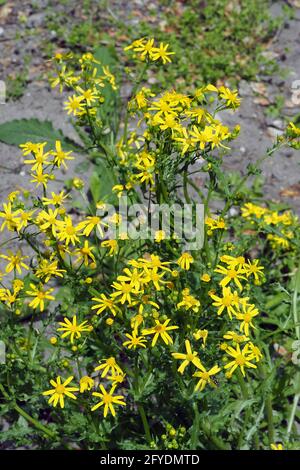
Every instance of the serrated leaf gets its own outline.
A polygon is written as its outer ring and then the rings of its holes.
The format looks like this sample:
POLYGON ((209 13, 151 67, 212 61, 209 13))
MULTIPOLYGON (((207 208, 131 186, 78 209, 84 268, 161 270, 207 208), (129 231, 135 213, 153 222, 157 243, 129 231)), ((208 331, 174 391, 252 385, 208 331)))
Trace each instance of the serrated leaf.
POLYGON ((83 150, 81 146, 63 134, 61 130, 55 129, 50 121, 40 121, 37 119, 33 118, 29 119, 14 120, 0 124, 0 141, 7 144, 18 146, 23 143, 28 142, 38 143, 41 142, 48 142, 47 149, 51 148, 55 148, 55 140, 61 140, 63 149, 78 151, 83 150))

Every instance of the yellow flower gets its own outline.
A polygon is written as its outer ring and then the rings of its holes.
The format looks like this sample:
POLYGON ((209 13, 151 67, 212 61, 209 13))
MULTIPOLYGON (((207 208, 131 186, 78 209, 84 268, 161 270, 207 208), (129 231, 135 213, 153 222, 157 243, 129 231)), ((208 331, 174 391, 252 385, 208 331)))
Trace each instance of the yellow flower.
POLYGON ((36 221, 39 225, 41 230, 44 231, 51 229, 53 236, 56 236, 56 232, 58 227, 59 227, 60 222, 57 218, 59 215, 58 209, 52 210, 53 209, 48 209, 47 208, 48 212, 43 210, 38 215, 36 221))
POLYGON ((43 392, 43 395, 46 396, 51 395, 48 401, 49 404, 53 404, 55 408, 59 402, 60 407, 64 409, 64 397, 66 396, 75 400, 78 398, 72 393, 70 393, 80 390, 76 387, 68 387, 67 385, 73 380, 73 376, 68 377, 62 384, 61 382, 61 378, 62 377, 58 376, 56 382, 54 380, 50 380, 50 383, 54 388, 50 390, 43 392))
POLYGON ((113 386, 124 382, 126 375, 127 374, 123 373, 121 374, 112 374, 111 376, 107 376, 107 379, 111 381, 113 386))
POLYGON ((66 102, 64 103, 65 105, 64 109, 67 110, 67 114, 72 114, 75 116, 80 115, 84 109, 84 105, 82 102, 84 97, 80 96, 72 95, 74 96, 70 96, 66 102))
POLYGON ((47 205, 61 206, 65 199, 67 199, 69 195, 64 193, 66 192, 65 191, 61 191, 60 193, 51 192, 51 198, 43 197, 42 200, 45 206, 46 205, 47 205))
POLYGON ((200 305, 200 301, 198 300, 190 294, 190 292, 188 288, 182 290, 182 301, 178 303, 177 304, 177 308, 185 307, 186 310, 191 309, 195 312, 197 312, 199 309, 200 305))
MULTIPOLYGON (((140 267, 144 267, 145 266, 152 269, 157 268, 167 271, 170 271, 170 268, 167 267, 172 263, 168 262, 164 262, 160 260, 159 256, 152 254, 151 254, 149 258, 139 258, 138 260, 141 264, 141 266, 137 265, 140 267)), ((132 260, 128 263, 134 265, 135 261, 136 260, 132 260)))
POLYGON ((101 401, 91 408, 91 411, 95 411, 97 409, 102 406, 104 406, 104 418, 106 418, 109 410, 114 417, 115 417, 116 413, 113 405, 117 405, 126 406, 126 404, 123 400, 124 396, 120 395, 113 395, 114 391, 115 391, 116 385, 115 386, 114 384, 108 394, 102 384, 99 385, 100 389, 102 393, 97 392, 93 392, 93 396, 100 397, 101 401))
POLYGON ((80 248, 79 248, 75 251, 75 255, 77 255, 77 260, 76 260, 78 263, 82 261, 86 267, 87 266, 89 265, 89 261, 91 260, 95 263, 96 262, 94 254, 93 255, 92 251, 94 248, 95 247, 90 247, 89 244, 88 240, 85 240, 84 242, 84 246, 80 248))
POLYGON ((151 59, 155 61, 161 59, 164 65, 165 64, 168 62, 171 62, 170 55, 174 55, 175 54, 174 52, 170 52, 167 50, 169 46, 169 44, 165 44, 161 42, 159 48, 153 48, 152 50, 151 59))
POLYGON ((20 292, 22 290, 24 286, 24 282, 22 280, 18 279, 14 279, 12 283, 12 285, 15 293, 16 292, 20 292))
POLYGON ((31 153, 37 153, 39 149, 42 144, 38 143, 27 142, 23 144, 20 144, 19 146, 22 150, 23 148, 22 152, 24 156, 25 156, 31 153))
POLYGON ((72 345, 74 342, 74 336, 77 340, 81 337, 81 333, 84 332, 90 332, 91 330, 91 326, 87 324, 89 322, 85 321, 79 324, 77 324, 77 319, 76 315, 74 315, 72 321, 72 322, 66 317, 64 317, 64 322, 59 322, 59 326, 60 324, 62 326, 56 330, 58 331, 62 331, 64 333, 60 336, 63 338, 70 336, 70 341, 72 345))
POLYGON ((12 203, 13 201, 14 203, 14 201, 20 193, 21 192, 17 190, 12 192, 7 196, 7 200, 12 203))
POLYGON ((197 367, 198 367, 202 364, 201 363, 200 359, 196 356, 198 356, 198 353, 192 351, 190 341, 185 339, 185 343, 186 353, 172 353, 172 355, 175 359, 183 361, 179 367, 178 370, 179 373, 183 374, 184 371, 187 366, 191 363, 197 367))
POLYGON ((235 257, 230 255, 224 255, 220 257, 220 260, 225 263, 232 268, 243 267, 246 261, 244 257, 242 256, 235 257))
POLYGON ((184 252, 177 261, 177 264, 182 268, 180 269, 188 270, 190 269, 190 265, 194 262, 194 258, 189 254, 190 253, 184 252))
POLYGON ((116 240, 111 239, 113 240, 106 240, 101 242, 101 247, 108 248, 109 248, 109 256, 113 256, 114 254, 118 252, 118 246, 119 248, 118 241, 116 240))
POLYGON ((196 107, 198 108, 193 108, 185 112, 186 116, 196 120, 198 124, 202 124, 200 123, 203 122, 203 119, 207 113, 204 108, 196 107))
POLYGON ((152 54, 155 49, 153 46, 154 42, 154 40, 152 37, 145 42, 144 40, 140 40, 140 43, 136 43, 136 44, 133 48, 134 51, 136 52, 140 52, 140 55, 141 59, 145 59, 148 55, 148 57, 152 58, 152 54))
POLYGON ((180 125, 178 121, 174 115, 172 113, 162 116, 156 115, 153 119, 153 125, 158 126, 159 126, 161 130, 165 131, 169 129, 172 131, 172 136, 175 134, 174 131, 179 131, 180 129, 180 125))
POLYGON ((0 289, 0 299, 1 301, 6 303, 9 307, 10 306, 16 302, 17 298, 17 293, 19 292, 14 291, 13 293, 8 289, 0 289))
POLYGON ((213 306, 218 307, 217 314, 220 316, 226 307, 227 313, 229 316, 231 320, 232 318, 232 314, 235 314, 236 310, 235 310, 239 305, 239 298, 237 294, 236 293, 232 293, 230 288, 228 287, 223 287, 222 292, 222 296, 224 297, 219 297, 216 295, 211 293, 210 296, 215 302, 212 303, 213 306))
POLYGON ((155 326, 151 328, 147 329, 144 329, 142 332, 143 335, 147 335, 152 334, 154 335, 151 346, 154 347, 159 337, 161 337, 164 342, 166 345, 171 344, 173 344, 173 341, 171 337, 168 333, 168 331, 169 331, 180 328, 177 326, 168 326, 168 324, 172 320, 168 319, 162 324, 159 320, 155 320, 155 326))
POLYGON ((263 355, 258 347, 254 345, 250 340, 246 345, 246 351, 247 351, 254 356, 254 357, 257 363, 260 359, 263 358, 263 355))
POLYGON ((150 268, 146 267, 144 269, 145 275, 144 282, 147 283, 152 282, 156 290, 159 291, 161 290, 161 283, 162 285, 167 281, 163 281, 162 279, 165 274, 165 272, 163 272, 159 274, 158 272, 158 268, 148 269, 150 268))
POLYGON ((271 445, 271 449, 273 450, 277 450, 281 451, 284 450, 283 445, 281 443, 275 444, 277 443, 272 443, 271 445))
POLYGON ((249 277, 252 275, 253 275, 255 280, 258 281, 259 281, 259 277, 262 276, 263 278, 263 273, 264 267, 258 265, 259 261, 258 259, 254 259, 252 263, 250 262, 252 261, 248 260, 247 263, 244 263, 243 268, 245 272, 247 277, 249 277))
POLYGON ((104 310, 109 309, 111 313, 116 317, 117 313, 121 311, 119 307, 115 304, 115 302, 113 298, 108 298, 104 293, 100 294, 100 298, 98 297, 93 297, 92 300, 97 302, 98 303, 90 308, 93 310, 97 310, 96 314, 98 315, 102 313, 104 310))
POLYGON ((209 217, 208 216, 205 220, 205 226, 206 224, 209 228, 211 232, 212 231, 219 229, 226 229, 226 225, 224 219, 220 217, 219 217, 216 219, 209 217))
POLYGON ((4 203, 3 204, 3 211, 0 211, 0 218, 1 218, 5 219, 1 226, 0 231, 2 231, 6 227, 9 231, 13 231, 16 227, 20 219, 16 216, 18 216, 20 212, 20 210, 15 210, 17 211, 12 212, 12 206, 10 202, 8 204, 4 203))
POLYGON ((16 224, 16 228, 19 233, 21 229, 27 227, 29 222, 30 222, 33 214, 34 214, 35 210, 30 211, 26 212, 24 210, 20 209, 19 212, 19 220, 16 224))
POLYGON ((117 90, 117 87, 115 81, 115 77, 110 71, 108 66, 106 66, 102 65, 102 68, 104 75, 103 79, 108 80, 113 90, 117 90))
POLYGON ((103 223, 100 217, 98 216, 87 216, 85 220, 79 223, 78 226, 79 230, 83 230, 83 235, 87 236, 87 237, 91 234, 92 230, 96 229, 102 238, 103 234, 102 225, 107 227, 107 224, 103 223))
POLYGON ((233 372, 239 367, 244 377, 245 375, 245 367, 252 368, 256 368, 257 366, 251 362, 254 358, 253 352, 250 354, 246 344, 242 351, 238 343, 235 350, 232 346, 227 346, 226 353, 234 359, 225 365, 225 369, 229 369, 229 375, 232 376, 233 372))
POLYGON ((195 387, 195 391, 199 390, 199 388, 201 392, 205 387, 208 383, 209 384, 214 387, 216 386, 216 385, 211 377, 217 374, 222 369, 217 365, 213 366, 208 372, 201 362, 200 364, 195 364, 198 369, 200 369, 200 370, 194 373, 192 377, 197 377, 200 379, 196 385, 195 387))
POLYGON ((77 92, 81 93, 80 98, 85 101, 88 106, 91 106, 97 99, 98 94, 96 88, 92 89, 82 89, 82 88, 78 86, 77 88, 77 92))
POLYGON ((57 230, 57 237, 60 241, 64 241, 67 246, 71 243, 73 245, 75 245, 79 240, 77 234, 79 235, 80 230, 79 226, 74 226, 72 220, 70 216, 66 216, 63 221, 59 221, 58 227, 57 230))
POLYGON ((242 213, 242 217, 247 218, 251 217, 253 214, 256 218, 260 218, 269 211, 268 210, 268 209, 251 203, 246 203, 241 209, 242 213))
POLYGON ((80 393, 85 393, 83 392, 91 390, 94 385, 94 381, 91 377, 87 376, 83 376, 80 380, 80 393))
POLYGON ((154 184, 154 166, 145 168, 143 168, 141 164, 135 166, 140 170, 143 170, 139 173, 134 175, 135 179, 137 179, 139 184, 143 183, 150 184, 152 187, 154 184))
POLYGON ((37 144, 37 146, 36 150, 32 152, 34 156, 34 158, 29 160, 24 160, 24 163, 32 165, 31 171, 42 172, 43 170, 43 165, 49 165, 50 161, 48 160, 50 156, 49 152, 44 153, 44 148, 46 144, 46 142, 41 144, 37 144))
POLYGON ((50 177, 50 174, 43 173, 43 171, 41 168, 37 168, 35 175, 34 173, 31 173, 31 176, 34 178, 29 182, 36 183, 36 187, 39 187, 41 184, 46 190, 47 188, 48 181, 50 177))
POLYGON ((29 267, 22 261, 28 258, 28 256, 22 256, 21 252, 19 249, 15 255, 11 250, 7 250, 9 256, 5 255, 0 255, 0 258, 2 258, 10 262, 6 265, 5 271, 6 273, 10 273, 11 271, 16 270, 20 275, 22 272, 22 268, 29 270, 29 267))
POLYGON ((233 331, 227 331, 223 336, 224 339, 230 340, 234 342, 235 343, 239 344, 249 340, 249 338, 248 337, 244 335, 240 335, 233 331))
POLYGON ((255 327, 252 322, 252 319, 260 313, 256 307, 255 309, 255 305, 251 304, 251 305, 243 303, 242 307, 243 311, 239 311, 235 312, 235 315, 237 319, 242 321, 241 325, 240 326, 240 331, 244 332, 246 336, 249 336, 249 328, 250 326, 255 329, 255 327))
POLYGON ((166 234, 164 230, 159 230, 155 232, 155 241, 159 243, 164 240, 166 239, 166 234))
POLYGON ((211 278, 212 277, 208 274, 206 273, 201 276, 201 280, 204 282, 210 282, 211 278))
POLYGON ((31 283, 30 284, 30 288, 33 290, 29 291, 26 291, 26 294, 30 296, 35 297, 30 303, 29 306, 33 308, 33 309, 37 309, 39 308, 41 312, 44 312, 45 300, 55 300, 55 298, 51 295, 50 295, 53 291, 55 289, 51 288, 45 291, 41 286, 37 286, 31 283))
POLYGON ((137 292, 141 287, 142 285, 145 280, 143 273, 139 273, 136 267, 131 272, 128 268, 123 269, 124 274, 117 277, 117 280, 123 282, 128 282, 132 285, 133 285, 137 292))
POLYGON ((123 304, 127 301, 130 305, 132 302, 131 294, 137 294, 138 292, 136 289, 135 285, 131 283, 127 283, 122 281, 121 282, 117 282, 115 281, 112 285, 112 287, 116 290, 110 296, 114 299, 118 297, 120 297, 119 301, 123 304))
POLYGON ((240 280, 246 280, 245 276, 242 276, 245 272, 243 268, 239 267, 240 268, 235 269, 232 267, 227 267, 219 265, 217 265, 215 272, 222 274, 224 276, 220 283, 221 287, 226 287, 227 285, 233 281, 241 291, 243 288, 241 283, 240 280))
POLYGON ((191 137, 192 136, 189 136, 187 129, 183 127, 184 128, 180 129, 178 127, 178 131, 179 131, 181 136, 179 137, 175 137, 174 140, 179 142, 182 148, 182 150, 181 151, 182 155, 189 151, 190 149, 194 147, 194 143, 191 137))
POLYGON ((191 131, 190 129, 190 134, 192 141, 192 143, 196 144, 199 143, 200 149, 204 150, 207 143, 208 143, 209 139, 209 137, 205 131, 206 127, 204 130, 198 129, 194 124, 191 131))
POLYGON ((135 349, 139 346, 145 348, 146 348, 145 343, 147 342, 144 338, 143 336, 137 336, 137 334, 136 330, 133 330, 131 336, 128 332, 124 335, 130 340, 123 342, 123 346, 127 346, 129 350, 130 349, 135 349))
POLYGON ((58 261, 54 260, 49 260, 45 258, 42 258, 39 262, 39 266, 36 270, 35 275, 39 278, 43 279, 43 282, 46 283, 50 280, 51 277, 55 276, 63 278, 63 274, 67 271, 63 269, 58 269, 58 261))
POLYGON ((208 335, 208 330, 204 329, 202 330, 200 329, 196 331, 193 334, 194 339, 197 341, 200 339, 204 340, 203 341, 203 343, 202 347, 205 348, 208 335))
POLYGON ((135 331, 137 331, 140 325, 143 323, 144 319, 143 315, 140 313, 138 313, 138 314, 131 318, 130 322, 131 328, 135 331))
POLYGON ((102 359, 99 363, 101 364, 94 369, 95 371, 102 370, 102 372, 101 377, 104 378, 110 372, 113 374, 123 374, 123 372, 120 366, 118 366, 114 357, 110 357, 106 359, 102 359))
POLYGON ((125 47, 124 46, 124 51, 126 51, 131 50, 131 49, 135 51, 137 47, 139 47, 144 43, 145 39, 146 38, 142 38, 138 39, 134 41, 129 45, 125 47))
POLYGON ((232 91, 230 89, 223 86, 222 85, 219 89, 219 96, 225 100, 226 100, 226 103, 227 107, 235 109, 236 108, 240 106, 240 104, 241 100, 238 97, 238 93, 236 90, 232 91))
POLYGON ((74 177, 72 181, 73 187, 77 189, 77 190, 81 190, 84 186, 84 181, 81 179, 77 177, 74 177))
POLYGON ((66 160, 72 160, 75 158, 69 155, 73 152, 70 151, 66 152, 64 152, 61 147, 61 142, 57 140, 55 143, 55 151, 50 152, 53 154, 54 158, 54 163, 59 169, 62 164, 67 170, 67 167, 65 161, 66 160))

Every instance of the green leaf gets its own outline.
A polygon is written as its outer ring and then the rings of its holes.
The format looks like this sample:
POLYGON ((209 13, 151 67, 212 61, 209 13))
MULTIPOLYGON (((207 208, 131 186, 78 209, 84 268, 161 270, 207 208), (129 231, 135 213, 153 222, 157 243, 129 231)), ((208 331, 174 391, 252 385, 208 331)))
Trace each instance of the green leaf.
POLYGON ((104 201, 110 203, 116 203, 117 199, 116 195, 112 191, 112 187, 118 183, 113 173, 112 169, 108 168, 104 161, 100 161, 102 162, 97 162, 97 168, 92 174, 90 180, 90 189, 92 196, 93 200, 95 204, 100 201, 104 201))
POLYGON ((40 121, 37 119, 33 118, 29 119, 14 120, 0 124, 0 141, 7 144, 18 146, 23 143, 28 142, 38 143, 47 141, 48 143, 47 149, 55 148, 55 141, 59 139, 62 143, 62 147, 66 150, 71 150, 78 151, 82 150, 82 147, 69 138, 64 135, 61 130, 55 129, 50 121, 40 121))
POLYGON ((101 183, 99 174, 95 171, 94 171, 91 176, 90 181, 90 188, 94 203, 96 204, 99 200, 100 202, 101 187, 101 183))
POLYGON ((110 65, 108 66, 113 67, 118 63, 118 59, 117 55, 116 50, 113 45, 105 46, 101 45, 97 47, 96 47, 94 51, 94 57, 104 65, 110 65))

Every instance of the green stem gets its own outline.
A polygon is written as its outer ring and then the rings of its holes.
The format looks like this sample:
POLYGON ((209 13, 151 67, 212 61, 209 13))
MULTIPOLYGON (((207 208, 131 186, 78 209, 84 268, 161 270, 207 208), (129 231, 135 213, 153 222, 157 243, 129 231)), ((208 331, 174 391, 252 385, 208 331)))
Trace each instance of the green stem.
MULTIPOLYGON (((144 77, 144 75, 148 67, 148 63, 145 63, 144 67, 143 67, 139 76, 137 79, 136 83, 132 90, 130 97, 128 101, 135 95, 138 88, 144 77)), ((127 139, 128 122, 129 116, 128 107, 127 105, 126 117, 125 115, 124 126, 123 139, 123 143, 124 145, 127 139)))
MULTIPOLYGON (((195 415, 195 420, 194 424, 195 424, 197 429, 199 426, 204 433, 209 441, 219 450, 229 450, 231 449, 230 444, 224 442, 220 437, 216 436, 213 432, 210 424, 207 418, 205 420, 200 418, 198 407, 196 402, 193 402, 193 407, 195 415)), ((197 449, 192 449, 195 450, 197 449)))
POLYGON ((188 191, 187 185, 188 183, 187 170, 184 170, 183 177, 183 184, 184 196, 187 203, 190 204, 191 202, 191 200, 188 191))
POLYGON ((242 375, 241 371, 238 368, 237 372, 237 376, 239 384, 241 389, 242 395, 245 400, 248 400, 249 398, 248 390, 243 376, 242 375))
MULTIPOLYGON (((244 435, 247 428, 250 417, 250 409, 251 408, 247 407, 243 424, 239 437, 237 445, 238 450, 240 450, 242 446, 243 442, 244 435)), ((249 398, 249 393, 246 385, 245 380, 240 370, 237 371, 237 376, 239 384, 241 389, 242 395, 244 400, 248 400, 249 398)))
POLYGON ((292 429, 295 417, 296 412, 298 407, 299 397, 300 399, 300 394, 296 394, 294 397, 291 412, 288 423, 287 432, 287 438, 289 439, 290 434, 292 429))
POLYGON ((190 186, 196 191, 200 198, 202 202, 203 202, 205 198, 204 197, 204 196, 201 191, 198 187, 194 182, 192 179, 188 178, 187 177, 187 181, 190 186))
POLYGON ((14 405, 14 409, 30 423, 35 427, 51 438, 55 438, 56 437, 56 433, 51 431, 45 426, 43 425, 38 421, 32 417, 16 404, 14 405))
POLYGON ((145 411, 143 405, 139 404, 138 404, 138 409, 143 425, 145 433, 146 439, 149 445, 151 444, 152 440, 150 429, 145 411))
MULTIPOLYGON (((267 396, 265 399, 265 413, 268 425, 268 436, 270 446, 273 442, 274 444, 275 435, 272 404, 272 400, 271 396, 267 396)), ((258 363, 258 369, 261 377, 264 381, 266 378, 266 374, 264 366, 262 364, 258 363)))
POLYGON ((220 438, 212 433, 210 425, 207 422, 203 421, 199 423, 202 430, 205 434, 208 439, 214 444, 217 449, 222 450, 230 450, 230 445, 226 443, 220 438))
POLYGON ((273 415, 272 402, 271 397, 267 397, 266 399, 265 406, 266 413, 268 424, 268 428, 269 444, 274 443, 275 436, 273 419, 273 415))
MULTIPOLYGON (((13 406, 14 410, 18 412, 24 419, 31 424, 37 429, 41 431, 49 437, 51 438, 55 438, 56 437, 56 433, 52 431, 37 420, 31 416, 26 412, 18 405, 17 404, 13 404, 13 406)), ((1 383, 0 385, 0 389, 3 394, 4 397, 9 401, 10 397, 2 385, 1 383)))

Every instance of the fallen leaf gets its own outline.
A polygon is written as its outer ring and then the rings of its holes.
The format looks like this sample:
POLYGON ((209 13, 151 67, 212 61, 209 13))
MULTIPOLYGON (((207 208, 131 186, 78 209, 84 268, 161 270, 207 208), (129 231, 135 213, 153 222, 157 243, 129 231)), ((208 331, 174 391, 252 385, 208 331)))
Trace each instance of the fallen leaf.
POLYGON ((290 352, 283 346, 277 343, 274 343, 274 349, 277 354, 288 360, 290 360, 292 356, 290 352))
POLYGON ((258 97, 253 99, 254 103, 259 104, 261 106, 269 106, 270 104, 271 103, 269 99, 265 97, 258 97))
POLYGON ((287 2, 290 6, 298 8, 300 8, 300 0, 287 0, 287 2))
POLYGON ((280 191, 280 196, 294 198, 300 197, 300 183, 296 183, 280 191))
POLYGON ((284 106, 285 108, 289 108, 291 109, 299 106, 298 100, 289 100, 289 99, 285 101, 284 106))
POLYGON ((260 82, 251 82, 250 85, 252 89, 254 92, 259 94, 260 95, 264 95, 264 97, 267 93, 266 86, 264 83, 260 82))
POLYGON ((9 16, 12 11, 12 6, 8 3, 0 7, 0 24, 5 24, 5 21, 8 16, 9 16))

